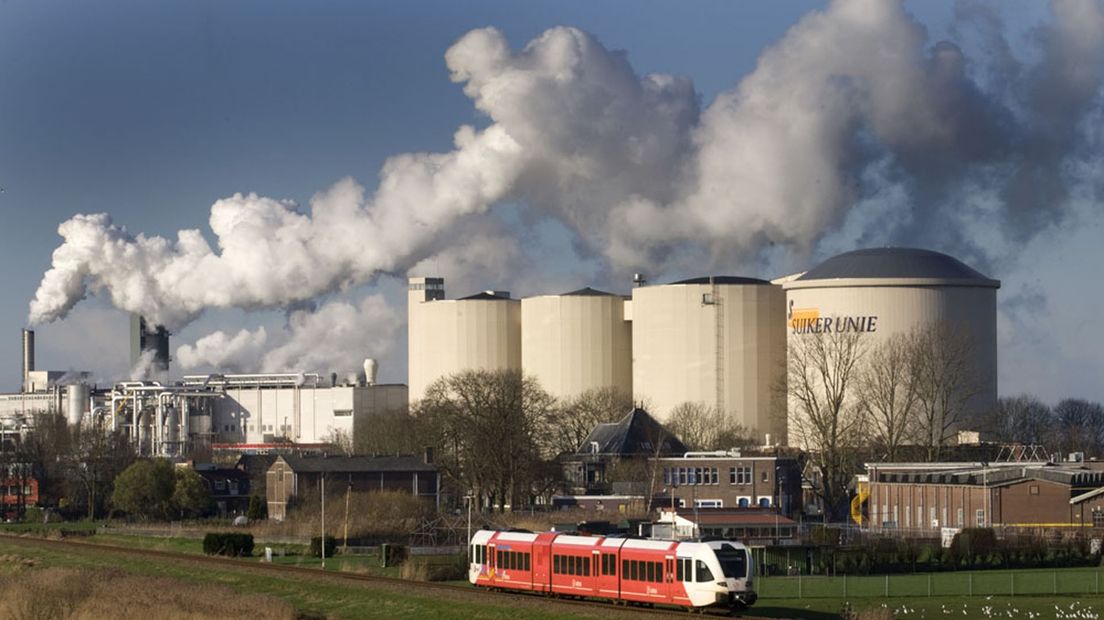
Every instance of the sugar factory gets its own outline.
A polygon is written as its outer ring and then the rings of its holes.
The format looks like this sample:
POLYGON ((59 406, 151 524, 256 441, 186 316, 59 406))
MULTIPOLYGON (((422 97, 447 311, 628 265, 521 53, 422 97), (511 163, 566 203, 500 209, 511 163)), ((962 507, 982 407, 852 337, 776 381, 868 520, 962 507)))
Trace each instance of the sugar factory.
POLYGON ((809 333, 860 332, 872 335, 872 345, 935 323, 951 325, 971 344, 973 370, 979 386, 971 400, 971 416, 992 407, 997 397, 996 292, 1000 285, 952 257, 926 249, 880 248, 849 252, 828 259, 808 271, 770 281, 738 276, 709 276, 651 285, 638 275, 630 294, 623 295, 586 288, 558 295, 541 295, 518 300, 501 291, 488 291, 456 300, 445 299, 443 278, 411 277, 408 294, 410 399, 417 400, 434 379, 469 368, 519 370, 536 378, 554 397, 569 398, 591 388, 612 387, 626 392, 663 420, 679 403, 697 402, 724 412, 730 422, 743 426, 765 443, 786 441, 786 405, 776 386, 785 379, 787 340, 809 333))
POLYGON ((566 399, 592 388, 615 388, 643 403, 662 421, 679 403, 700 403, 723 412, 730 423, 739 424, 764 443, 786 444, 786 405, 776 386, 785 379, 787 340, 818 332, 861 331, 880 341, 938 321, 956 325, 972 342, 972 365, 980 384, 971 411, 982 412, 996 401, 996 291, 1000 285, 952 257, 923 249, 883 248, 849 252, 828 259, 808 271, 770 281, 738 276, 706 276, 653 285, 638 274, 628 295, 585 288, 562 294, 513 299, 508 292, 490 290, 458 299, 446 299, 443 278, 409 277, 408 304, 409 386, 376 384, 376 362, 369 359, 355 383, 311 373, 194 375, 168 382, 170 333, 136 315, 130 318, 131 365, 145 369, 146 381, 122 381, 109 386, 92 386, 90 373, 36 369, 33 331, 23 330, 23 390, 0 396, 0 430, 6 440, 33 424, 33 412, 59 412, 72 424, 90 423, 124 431, 141 455, 185 456, 198 445, 263 445, 279 442, 317 444, 356 433, 357 421, 378 411, 402 409, 422 397, 433 380, 467 369, 513 369, 531 375, 554 397, 566 399))

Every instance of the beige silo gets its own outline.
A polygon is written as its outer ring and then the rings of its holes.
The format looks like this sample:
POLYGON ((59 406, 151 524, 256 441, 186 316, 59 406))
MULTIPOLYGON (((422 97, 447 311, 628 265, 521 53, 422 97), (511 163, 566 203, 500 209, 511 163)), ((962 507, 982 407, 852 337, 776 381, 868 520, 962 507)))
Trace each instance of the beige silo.
POLYGON ((557 398, 568 399, 592 388, 616 388, 628 395, 632 394, 632 329, 624 314, 625 297, 588 288, 561 295, 548 295, 526 298, 521 301, 521 344, 522 366, 525 373, 536 378, 544 389, 557 398))
POLYGON ((520 301, 509 298, 508 292, 488 291, 460 299, 444 300, 444 282, 442 278, 410 277, 408 293, 408 364, 409 398, 412 403, 422 398, 430 384, 438 379, 467 370, 521 370, 521 320, 520 301))
MULTIPOLYGON (((962 428, 976 428, 977 416, 993 406, 997 397, 996 293, 1000 283, 981 274, 951 256, 928 250, 904 248, 875 248, 849 252, 830 258, 807 272, 785 283, 787 335, 791 341, 824 333, 861 332, 865 341, 862 349, 869 351, 896 335, 914 332, 936 325, 945 325, 953 329, 955 338, 965 342, 972 352, 968 371, 971 397, 968 414, 955 425, 962 428)), ((792 406, 790 426, 796 429, 800 423, 792 406)), ((803 440, 791 432, 791 443, 798 446, 803 440)), ((812 447, 816 442, 804 441, 806 447, 812 447)))
POLYGON ((633 289, 630 313, 633 324, 633 376, 634 398, 647 402, 658 418, 666 419, 672 409, 683 402, 698 402, 724 411, 732 423, 740 424, 762 440, 770 433, 773 440, 784 435, 784 419, 777 415, 773 404, 781 397, 774 388, 785 368, 785 324, 777 318, 784 310, 784 295, 780 287, 759 279, 724 276, 716 276, 633 289))

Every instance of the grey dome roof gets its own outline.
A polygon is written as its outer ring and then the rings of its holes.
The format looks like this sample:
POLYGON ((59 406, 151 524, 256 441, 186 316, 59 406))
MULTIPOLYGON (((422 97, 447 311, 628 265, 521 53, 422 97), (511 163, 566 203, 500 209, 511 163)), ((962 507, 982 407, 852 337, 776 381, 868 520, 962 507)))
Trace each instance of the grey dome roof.
POLYGON ((756 278, 735 276, 712 276, 712 283, 710 276, 686 279, 674 282, 671 284, 709 284, 713 283, 718 284, 749 285, 753 285, 770 284, 770 282, 756 278))
POLYGON ((836 279, 875 278, 898 279, 903 278, 969 280, 989 280, 989 278, 955 258, 935 251, 913 248, 873 248, 852 251, 829 258, 799 277, 797 281, 836 279))

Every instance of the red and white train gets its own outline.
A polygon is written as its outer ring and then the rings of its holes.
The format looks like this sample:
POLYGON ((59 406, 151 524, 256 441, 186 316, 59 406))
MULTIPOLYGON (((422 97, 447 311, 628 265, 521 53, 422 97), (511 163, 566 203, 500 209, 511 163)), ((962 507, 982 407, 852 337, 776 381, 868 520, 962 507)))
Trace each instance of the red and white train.
POLYGON ((469 581, 477 586, 557 595, 600 598, 692 608, 719 607, 735 610, 751 605, 758 599, 753 586, 753 565, 748 549, 741 543, 729 541, 687 542, 567 535, 554 532, 539 533, 480 530, 471 539, 469 553, 469 581))

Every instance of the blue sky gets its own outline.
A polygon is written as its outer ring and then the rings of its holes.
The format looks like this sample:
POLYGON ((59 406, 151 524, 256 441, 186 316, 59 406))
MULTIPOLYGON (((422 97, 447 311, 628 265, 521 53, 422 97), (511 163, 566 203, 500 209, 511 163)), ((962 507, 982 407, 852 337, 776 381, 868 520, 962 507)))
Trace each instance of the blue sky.
MULTIPOLYGON (((131 232, 174 238, 178 229, 198 228, 213 242, 207 221, 212 203, 240 191, 304 203, 343 177, 352 176, 371 191, 386 157, 403 152, 449 151, 458 125, 487 126, 488 120, 450 77, 443 55, 467 31, 486 26, 498 27, 515 51, 550 27, 569 24, 592 34, 609 50, 624 50, 636 74, 667 73, 690 77, 704 107, 755 69, 761 53, 821 2, 752 3, 734 2, 369 2, 110 2, 96 3, 10 0, 0 4, 0 188, 2 284, 0 331, 11 345, 0 349, 0 390, 19 387, 18 330, 27 324, 28 306, 58 244, 57 225, 76 214, 106 212, 131 232)), ((1027 240, 1014 266, 986 266, 1006 282, 1000 296, 1017 301, 1001 318, 1002 393, 1035 392, 1050 400, 1069 394, 1101 399, 1099 337, 1055 336, 1063 329, 1092 331, 1094 302, 1104 301, 1081 288, 1096 270, 1079 266, 1099 263, 1100 210, 1091 196, 1081 202, 1065 226, 1027 240), (1045 356, 1045 370, 1034 367, 1045 356)), ((68 318, 39 327, 39 368, 93 368, 105 378, 125 367, 127 316, 100 299, 82 301, 68 318)), ((279 332, 285 316, 276 311, 211 310, 177 334, 177 344, 191 342, 211 330, 263 326, 279 332)), ((927 29, 931 42, 953 34, 953 2, 912 2, 905 6, 927 29)), ((1013 45, 1026 45, 1033 23, 1046 17, 1045 5, 1018 3, 1002 5, 1013 45)), ((402 304, 402 282, 386 275, 373 285, 357 285, 343 294, 379 291, 394 304, 402 304)), ((399 338, 381 372, 383 380, 404 380, 405 340, 399 338)), ((571 234, 546 222, 531 233, 555 255, 571 234)), ((551 269, 565 286, 574 274, 593 272, 585 258, 551 269)))

